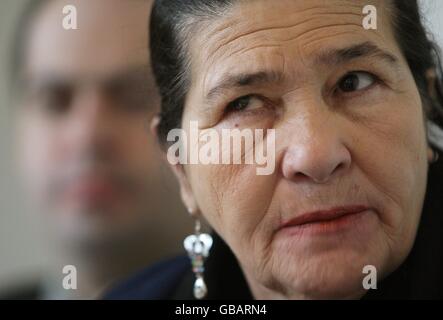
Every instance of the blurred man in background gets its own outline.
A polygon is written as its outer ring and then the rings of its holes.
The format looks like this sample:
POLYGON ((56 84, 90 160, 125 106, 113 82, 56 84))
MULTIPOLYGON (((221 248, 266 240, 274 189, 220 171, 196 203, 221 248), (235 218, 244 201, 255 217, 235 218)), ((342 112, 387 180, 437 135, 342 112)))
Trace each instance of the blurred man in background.
POLYGON ((149 133, 148 125, 151 117, 158 111, 159 99, 150 70, 148 50, 148 22, 152 0, 32 0, 20 26, 15 55, 14 72, 19 97, 17 143, 23 176, 36 209, 48 227, 48 234, 58 258, 49 277, 34 287, 25 288, 15 293, 10 292, 10 298, 34 298, 53 299, 76 298, 96 298, 110 284, 154 260, 178 250, 186 230, 191 230, 190 223, 182 212, 177 196, 167 184, 170 178, 162 167, 154 139, 149 133), (74 266, 76 271, 76 290, 63 288, 63 268, 66 264, 74 266), (77 29, 65 29, 62 21, 66 16, 63 10, 67 4, 76 7, 77 29), (176 230, 165 229, 172 224, 177 226, 176 230))

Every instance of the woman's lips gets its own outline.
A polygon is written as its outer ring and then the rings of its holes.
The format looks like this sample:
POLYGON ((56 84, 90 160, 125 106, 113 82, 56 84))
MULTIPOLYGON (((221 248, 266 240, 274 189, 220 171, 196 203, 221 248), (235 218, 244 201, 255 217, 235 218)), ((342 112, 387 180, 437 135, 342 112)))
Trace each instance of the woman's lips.
POLYGON ((325 210, 321 210, 305 213, 282 223, 280 226, 278 231, 286 230, 290 230, 293 232, 301 231, 306 232, 306 231, 319 232, 336 232, 354 222, 356 218, 367 212, 370 208, 364 205, 350 205, 348 206, 339 206, 325 210))

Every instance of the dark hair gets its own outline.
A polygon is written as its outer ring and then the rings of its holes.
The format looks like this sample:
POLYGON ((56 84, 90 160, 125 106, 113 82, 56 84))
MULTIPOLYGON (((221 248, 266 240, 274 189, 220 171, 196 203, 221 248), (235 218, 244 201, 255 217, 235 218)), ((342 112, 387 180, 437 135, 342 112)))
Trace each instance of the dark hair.
POLYGON ((158 135, 161 145, 165 141, 169 130, 173 128, 180 128, 186 96, 190 85, 190 79, 186 73, 189 65, 186 46, 191 32, 194 32, 198 24, 215 16, 219 16, 233 4, 235 0, 212 0, 208 1, 198 0, 177 1, 171 0, 169 1, 155 1, 151 16, 150 29, 151 63, 156 81, 161 95, 161 106, 160 121, 158 129, 158 135))
POLYGON ((408 64, 422 99, 424 110, 428 120, 432 121, 440 127, 443 127, 443 104, 442 67, 440 57, 440 50, 438 46, 427 33, 423 25, 418 4, 416 0, 393 0, 393 17, 394 35, 405 58, 408 64), (432 90, 436 95, 431 97, 430 93, 428 80, 426 74, 431 70, 435 73, 436 79, 432 90))
MULTIPOLYGON (((162 99, 158 135, 161 144, 165 144, 168 131, 174 128, 180 128, 186 97, 190 84, 188 68, 189 64, 186 45, 189 40, 191 33, 195 34, 195 27, 200 23, 210 18, 222 15, 237 0, 156 0, 152 10, 150 30, 151 42, 151 56, 154 73, 162 99)), ((441 66, 438 48, 428 36, 422 22, 417 0, 392 0, 390 9, 393 15, 392 23, 396 39, 412 73, 421 96, 426 119, 431 121, 443 128, 443 95, 441 66), (434 70, 437 76, 434 89, 435 96, 431 96, 426 75, 429 70, 434 70)))

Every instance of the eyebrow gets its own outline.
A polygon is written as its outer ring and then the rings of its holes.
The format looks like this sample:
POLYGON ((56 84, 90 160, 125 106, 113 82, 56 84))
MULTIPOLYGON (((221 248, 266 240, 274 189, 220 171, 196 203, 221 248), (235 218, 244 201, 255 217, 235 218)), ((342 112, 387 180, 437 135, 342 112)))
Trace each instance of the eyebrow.
POLYGON ((223 80, 209 91, 206 97, 206 100, 209 101, 213 100, 219 94, 226 90, 237 87, 245 87, 263 84, 279 82, 283 79, 283 74, 279 72, 273 71, 260 71, 252 73, 245 73, 229 75, 223 78, 223 80))
MULTIPOLYGON (((378 57, 385 61, 391 65, 396 66, 399 60, 392 54, 387 51, 383 50, 373 43, 368 41, 363 43, 350 46, 344 48, 327 50, 319 54, 314 60, 315 64, 334 65, 344 64, 358 58, 371 57, 378 57)), ((283 80, 284 76, 282 73, 275 71, 261 71, 252 73, 229 74, 226 76, 207 93, 206 100, 209 103, 218 95, 229 89, 241 87, 245 87, 270 83, 276 83, 283 80)))
POLYGON ((342 64, 358 58, 367 57, 376 57, 380 58, 384 60, 388 63, 393 65, 397 64, 398 60, 394 55, 380 48, 372 42, 368 41, 363 43, 339 49, 331 49, 319 54, 315 60, 316 63, 327 64, 327 65, 342 64))
POLYGON ((136 80, 139 81, 146 82, 152 79, 149 67, 144 65, 130 67, 126 69, 118 70, 116 72, 109 74, 97 76, 93 75, 89 75, 85 77, 74 77, 62 75, 55 73, 48 73, 29 77, 22 80, 23 85, 33 84, 40 88, 46 89, 60 85, 67 85, 71 86, 91 82, 108 83, 132 81, 136 80))

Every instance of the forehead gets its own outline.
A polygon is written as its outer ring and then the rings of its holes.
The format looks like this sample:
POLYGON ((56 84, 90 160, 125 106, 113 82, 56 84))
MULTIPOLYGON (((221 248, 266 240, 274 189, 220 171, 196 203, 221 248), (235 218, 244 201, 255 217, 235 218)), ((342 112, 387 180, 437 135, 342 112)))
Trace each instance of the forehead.
POLYGON ((308 1, 286 0, 269 1, 263 0, 239 1, 222 16, 203 23, 201 28, 191 40, 190 51, 193 83, 206 90, 220 78, 234 70, 239 73, 246 72, 258 72, 264 69, 272 69, 284 73, 298 74, 303 67, 312 66, 318 53, 370 41, 374 43, 382 49, 388 49, 392 52, 399 53, 392 32, 388 7, 389 1, 330 0, 326 1, 314 0, 308 1), (377 30, 367 30, 363 29, 363 8, 369 3, 377 8, 377 30))
POLYGON ((101 73, 123 68, 129 65, 145 64, 149 61, 147 53, 148 23, 151 1, 132 0, 128 1, 124 0, 68 0, 52 0, 45 4, 30 25, 28 42, 25 47, 25 69, 33 73, 41 73, 53 72, 66 74, 101 73), (64 16, 63 7, 69 4, 76 6, 78 30, 65 30, 62 23, 64 16))

